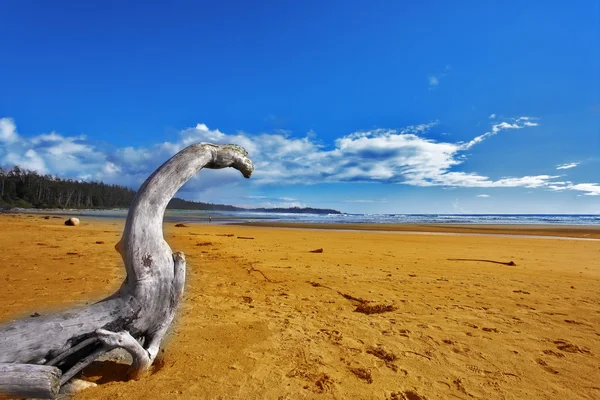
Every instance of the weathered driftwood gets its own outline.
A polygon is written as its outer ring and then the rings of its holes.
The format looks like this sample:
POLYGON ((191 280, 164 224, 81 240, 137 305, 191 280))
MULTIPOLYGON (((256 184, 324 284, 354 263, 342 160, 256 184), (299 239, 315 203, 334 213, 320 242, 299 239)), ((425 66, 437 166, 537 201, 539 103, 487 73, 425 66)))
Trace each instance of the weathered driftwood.
POLYGON ((43 365, 23 364, 0 364, 0 399, 20 397, 48 399, 54 398, 58 393, 60 386, 61 374, 61 370, 55 367, 43 365))
MULTIPOLYGON (((126 349, 133 357, 131 376, 137 378, 150 367, 158 353, 162 341, 174 317, 184 289, 186 261, 183 253, 173 253, 163 237, 162 227, 164 214, 167 204, 181 186, 202 168, 218 169, 228 167, 236 168, 248 179, 254 169, 244 149, 235 145, 194 144, 181 151, 156 170, 140 188, 130 207, 122 237, 115 247, 122 257, 127 275, 119 290, 111 296, 90 306, 51 315, 33 317, 14 321, 0 326, 0 363, 29 364, 56 366, 62 371, 61 385, 102 354, 117 347, 126 349)), ((0 395, 9 391, 0 380, 0 395)))

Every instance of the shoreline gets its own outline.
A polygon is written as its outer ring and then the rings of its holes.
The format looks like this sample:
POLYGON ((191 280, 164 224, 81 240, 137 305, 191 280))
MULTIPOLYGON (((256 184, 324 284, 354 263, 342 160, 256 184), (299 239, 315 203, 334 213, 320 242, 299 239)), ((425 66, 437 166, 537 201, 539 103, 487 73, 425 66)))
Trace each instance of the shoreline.
POLYGON ((228 225, 241 226, 264 227, 296 229, 332 230, 341 231, 355 231, 388 232, 422 234, 446 234, 469 235, 502 236, 520 237, 545 237, 591 239, 600 239, 600 226, 588 225, 555 225, 547 224, 533 225, 529 224, 517 225, 500 224, 496 225, 488 224, 368 224, 338 224, 334 223, 328 224, 306 223, 266 222, 247 222, 243 223, 232 223, 228 225))
MULTIPOLYGON (((424 224, 400 223, 338 223, 286 222, 278 221, 268 217, 256 218, 261 220, 248 222, 234 216, 211 215, 212 223, 208 222, 209 215, 188 216, 184 215, 165 215, 163 225, 179 223, 188 224, 192 226, 210 225, 297 229, 311 230, 357 231, 390 233, 475 236, 500 236, 534 238, 568 238, 584 240, 600 240, 600 225, 571 225, 549 224, 477 224, 434 223, 424 224)), ((101 221, 125 221, 127 215, 93 215, 66 211, 46 210, 44 211, 26 211, 2 212, 0 215, 21 215, 36 218, 78 217, 81 219, 101 221)))

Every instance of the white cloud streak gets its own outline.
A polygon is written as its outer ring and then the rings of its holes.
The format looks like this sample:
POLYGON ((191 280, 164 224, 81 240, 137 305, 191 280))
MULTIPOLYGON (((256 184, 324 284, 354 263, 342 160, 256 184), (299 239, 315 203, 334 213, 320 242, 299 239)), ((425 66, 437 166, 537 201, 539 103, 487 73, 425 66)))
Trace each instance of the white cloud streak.
POLYGON ((428 82, 430 87, 434 87, 439 85, 439 78, 435 76, 429 76, 428 78, 428 82))
POLYGON ((350 200, 345 200, 342 202, 349 203, 388 203, 388 200, 386 199, 376 199, 378 200, 372 199, 354 199, 350 200))
POLYGON ((481 198, 488 198, 491 196, 487 194, 479 194, 477 195, 476 196, 476 197, 481 198))
POLYGON ((555 167, 558 170, 564 170, 573 168, 577 167, 580 163, 581 162, 575 162, 573 163, 562 164, 555 167))
POLYGON ((444 71, 444 72, 436 74, 432 74, 428 76, 429 91, 430 90, 432 90, 439 85, 441 79, 447 76, 449 71, 451 70, 451 66, 450 65, 446 65, 444 71))
MULTIPOLYGON (((480 188, 504 188, 517 187, 580 191, 587 195, 599 195, 598 183, 556 182, 559 176, 546 174, 530 176, 491 178, 475 172, 455 171, 456 167, 466 160, 465 150, 472 151, 475 146, 505 130, 518 130, 538 125, 532 117, 521 117, 492 124, 490 130, 465 143, 437 141, 420 136, 435 127, 438 121, 410 126, 398 130, 382 129, 354 133, 338 138, 332 146, 327 147, 319 142, 313 133, 300 139, 284 133, 264 133, 251 135, 244 132, 227 134, 202 124, 181 131, 178 139, 173 142, 165 142, 145 147, 125 147, 113 149, 104 149, 83 137, 66 137, 54 132, 30 137, 20 136, 12 119, 0 118, 0 165, 7 166, 18 165, 24 168, 76 179, 97 180, 137 188, 152 171, 178 151, 190 144, 200 142, 233 143, 246 147, 255 163, 255 174, 248 184, 233 170, 219 171, 217 175, 208 170, 201 172, 201 179, 192 179, 182 190, 189 193, 214 190, 223 185, 283 185, 347 182, 375 182, 421 186, 480 188)), ((294 199, 262 199, 271 204, 297 204, 294 199)))

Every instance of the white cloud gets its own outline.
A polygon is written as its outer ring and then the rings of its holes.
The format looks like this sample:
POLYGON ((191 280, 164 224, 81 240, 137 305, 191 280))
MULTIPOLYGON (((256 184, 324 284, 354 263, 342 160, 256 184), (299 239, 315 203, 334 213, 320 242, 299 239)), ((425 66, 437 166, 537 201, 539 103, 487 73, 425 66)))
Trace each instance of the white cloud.
POLYGON ((6 164, 17 165, 24 169, 33 170, 37 171, 41 173, 47 173, 47 169, 45 163, 43 159, 36 151, 32 149, 27 149, 24 154, 15 152, 10 152, 5 155, 6 164))
MULTIPOLYGON (((202 193, 215 193, 222 185, 280 185, 346 182, 376 182, 423 186, 486 188, 509 187, 544 188, 552 190, 576 190, 588 195, 598 195, 598 183, 586 183, 558 182, 555 175, 514 176, 493 178, 474 172, 454 170, 467 159, 465 152, 487 139, 505 130, 523 129, 537 123, 529 116, 493 123, 490 130, 465 143, 434 140, 421 136, 436 126, 437 122, 409 126, 399 130, 383 129, 352 133, 339 138, 329 148, 321 144, 312 132, 305 137, 299 138, 284 132, 253 134, 242 132, 227 134, 200 123, 194 127, 182 130, 177 140, 141 147, 103 148, 82 136, 66 137, 54 132, 30 137, 19 137, 13 120, 3 118, 3 138, 19 138, 0 143, 0 166, 20 165, 24 168, 76 179, 97 180, 137 188, 152 171, 178 151, 190 144, 200 142, 233 143, 246 147, 256 166, 251 183, 240 179, 238 172, 230 169, 218 172, 207 170, 201 172, 200 178, 193 179, 181 190, 188 199, 202 193)), ((286 198, 255 198, 265 206, 277 206, 285 203, 299 205, 298 200, 286 198)))
POLYGON ((492 113, 489 117, 489 119, 495 119, 496 118, 496 114, 494 113, 492 113))
POLYGON ((102 170, 104 174, 109 175, 113 175, 118 173, 121 172, 121 168, 115 164, 109 161, 107 161, 102 170))
POLYGON ((567 189, 585 192, 584 195, 591 196, 600 196, 600 184, 596 183, 583 183, 579 184, 572 184, 567 186, 567 189))
POLYGON ((558 170, 570 169, 576 167, 581 163, 579 162, 573 162, 575 163, 570 163, 558 165, 556 168, 558 170))
POLYGON ((244 207, 253 208, 285 208, 298 207, 302 208, 307 206, 303 203, 294 198, 286 197, 280 197, 258 196, 252 195, 254 196, 245 196, 246 199, 250 200, 250 202, 243 205, 244 207))
POLYGON ((463 145, 463 150, 467 150, 491 136, 498 134, 500 131, 508 129, 521 129, 527 126, 535 126, 533 125, 525 125, 529 122, 524 120, 521 124, 521 119, 517 119, 515 123, 511 123, 503 122, 496 124, 492 125, 492 130, 481 135, 476 137, 467 143, 463 145))
POLYGON ((16 127, 14 121, 10 118, 0 118, 0 143, 8 143, 16 141, 19 138, 16 132, 16 127))
POLYGON ((342 202, 349 203, 388 203, 388 200, 386 199, 354 199, 352 200, 345 200, 342 202))
POLYGON ((430 74, 428 77, 429 90, 433 89, 439 85, 441 79, 446 77, 451 69, 451 65, 446 65, 444 69, 444 72, 435 74, 430 74))
POLYGON ((476 197, 481 198, 488 198, 491 196, 487 194, 479 194, 477 195, 476 196, 476 197))

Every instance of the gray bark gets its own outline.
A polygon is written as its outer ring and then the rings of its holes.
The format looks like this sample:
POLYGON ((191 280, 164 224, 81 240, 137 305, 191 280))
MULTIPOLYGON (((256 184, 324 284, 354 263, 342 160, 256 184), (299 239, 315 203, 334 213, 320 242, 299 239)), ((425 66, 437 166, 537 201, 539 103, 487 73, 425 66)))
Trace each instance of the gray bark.
MULTIPOLYGON (((46 316, 33 317, 10 322, 0 326, 0 363, 39 364, 55 365, 63 372, 61 385, 103 353, 117 347, 123 348, 132 354, 134 360, 131 371, 131 377, 139 378, 151 365, 158 353, 162 340, 174 318, 184 289, 186 264, 183 253, 173 253, 163 236, 162 227, 164 214, 167 204, 181 186, 202 168, 218 169, 228 167, 236 168, 248 179, 254 169, 244 149, 235 145, 194 144, 186 148, 167 161, 152 174, 140 188, 130 207, 122 237, 115 247, 122 257, 127 275, 119 290, 111 296, 93 305, 46 316)), ((4 390, 0 383, 0 393, 4 390)))
POLYGON ((61 370, 55 367, 50 366, 27 364, 0 364, 0 399, 5 398, 25 397, 29 398, 50 399, 54 398, 58 393, 60 386, 61 370))

